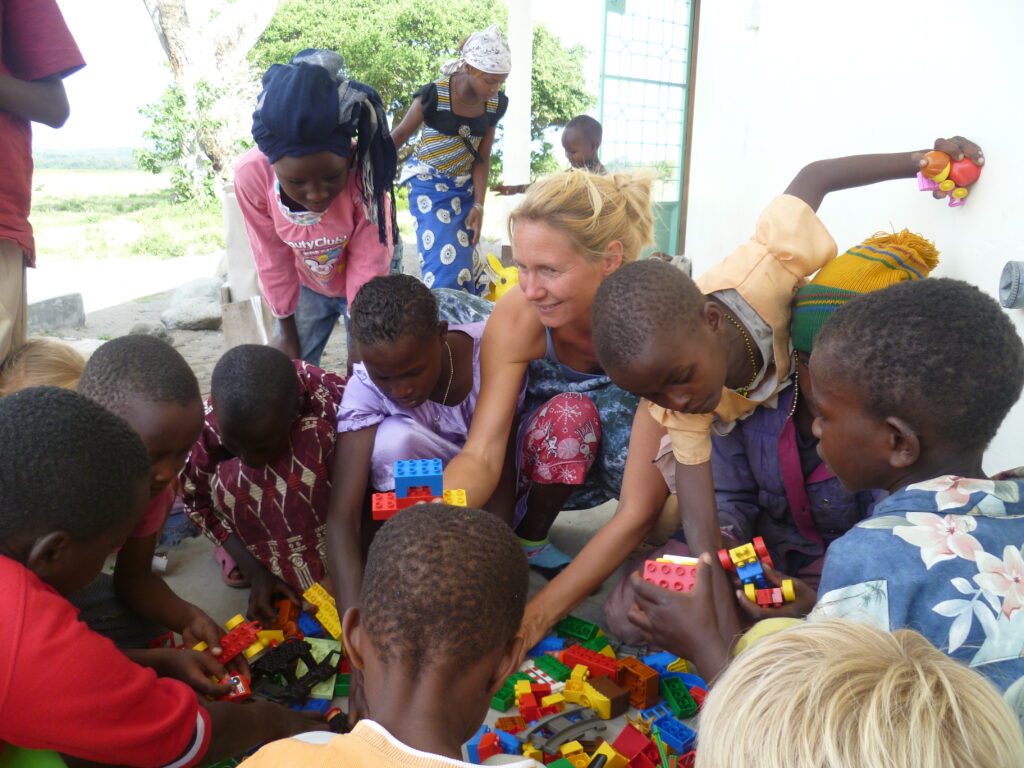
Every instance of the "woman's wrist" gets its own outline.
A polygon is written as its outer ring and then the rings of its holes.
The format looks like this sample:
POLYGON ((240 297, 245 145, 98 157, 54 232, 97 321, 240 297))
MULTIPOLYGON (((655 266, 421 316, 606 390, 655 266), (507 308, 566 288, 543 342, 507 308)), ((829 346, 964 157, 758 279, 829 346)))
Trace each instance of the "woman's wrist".
POLYGON ((475 201, 473 204, 473 209, 477 209, 483 212, 484 206, 483 202, 479 201, 475 201))

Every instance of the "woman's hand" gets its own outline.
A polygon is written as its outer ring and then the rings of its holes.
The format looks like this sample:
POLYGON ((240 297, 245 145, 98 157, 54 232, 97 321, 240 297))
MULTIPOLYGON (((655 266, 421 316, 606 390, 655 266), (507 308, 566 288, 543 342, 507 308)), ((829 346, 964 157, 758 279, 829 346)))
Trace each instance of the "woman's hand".
POLYGON ((474 203, 473 207, 467 215, 465 220, 464 227, 468 230, 472 230, 473 234, 471 244, 476 245, 480 238, 483 215, 483 205, 480 203, 474 203))

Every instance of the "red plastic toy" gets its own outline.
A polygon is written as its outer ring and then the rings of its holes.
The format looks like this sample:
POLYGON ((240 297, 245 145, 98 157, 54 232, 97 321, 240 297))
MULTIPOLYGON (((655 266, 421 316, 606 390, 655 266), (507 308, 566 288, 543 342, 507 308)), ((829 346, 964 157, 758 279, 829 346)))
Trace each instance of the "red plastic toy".
POLYGON ((218 698, 218 700, 238 702, 246 701, 252 694, 249 679, 243 675, 239 674, 232 674, 219 681, 234 686, 230 692, 218 698))
POLYGON ((687 592, 693 589, 696 576, 696 564, 680 563, 652 560, 646 560, 643 575, 644 580, 666 589, 682 592, 687 592))

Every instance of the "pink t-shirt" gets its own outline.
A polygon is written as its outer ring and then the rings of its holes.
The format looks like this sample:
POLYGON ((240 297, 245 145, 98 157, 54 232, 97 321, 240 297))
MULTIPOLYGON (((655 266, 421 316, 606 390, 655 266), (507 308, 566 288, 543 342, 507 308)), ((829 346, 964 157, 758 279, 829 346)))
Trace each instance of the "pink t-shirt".
MULTIPOLYGON (((85 63, 66 25, 55 0, 0 0, 0 73, 26 81, 33 81, 56 75, 64 77, 81 68, 85 63)), ((28 266, 35 265, 34 243, 29 218, 33 164, 31 150, 31 125, 28 121, 0 109, 0 225, 0 238, 15 242, 25 254, 28 266)))
MULTIPOLYGON (((353 299, 361 286, 374 277, 388 274, 393 248, 390 242, 390 230, 387 244, 380 242, 378 226, 367 218, 360 193, 361 177, 358 167, 350 169, 347 186, 335 199, 317 223, 308 225, 296 223, 283 212, 274 171, 264 154, 256 147, 241 157, 236 166, 234 181, 237 199, 245 221, 263 295, 276 318, 294 314, 301 285, 325 296, 353 299)), ((389 220, 391 212, 382 212, 389 220)))

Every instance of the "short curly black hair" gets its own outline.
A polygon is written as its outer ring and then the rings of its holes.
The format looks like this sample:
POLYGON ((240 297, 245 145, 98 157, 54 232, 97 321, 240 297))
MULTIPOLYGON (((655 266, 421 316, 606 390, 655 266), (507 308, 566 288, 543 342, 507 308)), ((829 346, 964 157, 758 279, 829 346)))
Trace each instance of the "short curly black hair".
POLYGON ((246 344, 234 347, 226 352, 218 361, 214 368, 211 379, 211 395, 219 424, 242 424, 259 419, 269 411, 288 412, 294 408, 299 396, 299 382, 294 363, 284 352, 265 345, 246 344))
POLYGON ((101 405, 73 391, 54 387, 31 387, 0 398, 0 541, 64 530, 77 540, 89 540, 121 524, 132 511, 138 481, 148 479, 149 459, 141 439, 127 423, 101 405))
POLYGON ((131 402, 139 400, 186 405, 200 398, 199 384, 192 369, 179 352, 169 344, 153 336, 142 334, 133 334, 114 339, 103 344, 91 355, 79 380, 77 391, 122 416, 131 402))
POLYGON ((440 321, 437 299, 423 283, 411 275, 397 274, 373 278, 360 288, 351 306, 349 329, 351 336, 360 344, 372 347, 388 345, 405 336, 425 337, 434 333, 440 321))
POLYGON ((646 259, 624 265, 603 280, 595 296, 592 311, 592 337, 597 356, 603 370, 624 370, 645 349, 650 341, 666 334, 675 334, 695 328, 701 322, 701 314, 706 298, 689 276, 673 265, 658 259, 646 259))
POLYGON ((601 143, 603 131, 602 124, 591 116, 585 115, 580 115, 571 119, 565 126, 565 130, 572 129, 577 129, 597 144, 601 143))
POLYGON ((1024 346, 1011 321, 993 298, 965 282, 944 277, 901 283, 858 297, 835 311, 823 326, 811 360, 823 360, 829 377, 840 377, 863 395, 866 408, 876 418, 898 416, 913 426, 934 431, 950 444, 966 451, 983 451, 1018 398, 1024 384, 1024 346))
POLYGON ((370 547, 362 584, 361 608, 367 634, 384 661, 409 665, 412 675, 431 665, 454 672, 471 665, 495 649, 509 644, 521 624, 528 587, 528 573, 525 555, 510 528, 492 514, 476 509, 434 503, 413 506, 397 514, 380 529, 370 547))

